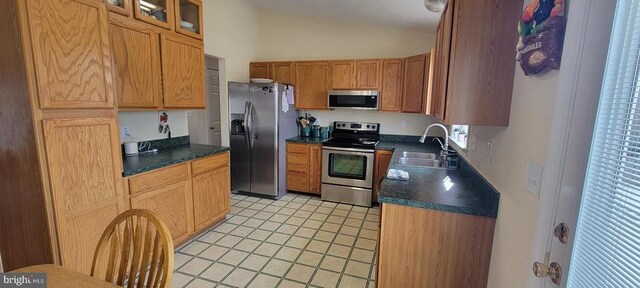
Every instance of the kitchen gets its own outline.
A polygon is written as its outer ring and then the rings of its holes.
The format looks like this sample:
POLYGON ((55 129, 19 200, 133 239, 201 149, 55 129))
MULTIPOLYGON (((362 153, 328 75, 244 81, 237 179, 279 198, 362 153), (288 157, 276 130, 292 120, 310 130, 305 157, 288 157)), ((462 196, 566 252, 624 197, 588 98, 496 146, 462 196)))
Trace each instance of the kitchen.
POLYGON ((0 73, 1 83, 16 83, 0 109, 4 125, 0 130, 18 141, 0 141, 5 155, 0 160, 3 166, 22 163, 0 174, 7 188, 1 196, 19 205, 3 205, 0 251, 2 268, 7 271, 48 262, 103 279, 92 271, 99 237, 116 215, 133 208, 153 211, 166 224, 174 250, 173 273, 167 274, 171 287, 524 287, 531 279, 531 260, 537 234, 534 221, 542 212, 541 188, 530 188, 529 182, 541 183, 543 164, 548 161, 557 91, 563 84, 556 69, 536 77, 526 76, 516 61, 517 25, 529 1, 452 1, 438 13, 425 9, 425 1, 346 1, 338 2, 278 0, 152 0, 12 0, 5 4, 3 38, 13 40, 0 64, 16 73, 0 73), (58 14, 40 11, 56 11, 73 19, 69 25, 49 25, 61 21, 58 14), (65 34, 66 46, 44 35, 65 34), (83 64, 92 67, 84 79, 83 64), (89 20, 71 15, 90 14, 89 20))

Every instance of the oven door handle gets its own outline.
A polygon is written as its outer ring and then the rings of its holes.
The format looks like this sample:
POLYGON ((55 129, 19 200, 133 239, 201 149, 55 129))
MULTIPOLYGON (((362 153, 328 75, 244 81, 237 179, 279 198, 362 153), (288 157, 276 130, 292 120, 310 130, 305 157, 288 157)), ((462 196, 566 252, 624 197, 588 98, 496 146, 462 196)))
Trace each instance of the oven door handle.
POLYGON ((363 149, 353 148, 349 148, 331 147, 325 147, 327 146, 323 147, 323 150, 342 151, 349 152, 353 152, 370 153, 374 153, 375 151, 376 150, 363 149))

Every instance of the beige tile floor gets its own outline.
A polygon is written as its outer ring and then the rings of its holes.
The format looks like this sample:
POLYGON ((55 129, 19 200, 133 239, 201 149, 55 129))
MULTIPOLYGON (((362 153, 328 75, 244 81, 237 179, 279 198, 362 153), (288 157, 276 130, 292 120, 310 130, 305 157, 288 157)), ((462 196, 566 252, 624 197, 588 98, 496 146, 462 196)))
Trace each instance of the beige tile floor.
POLYGON ((231 211, 225 222, 203 233, 175 252, 175 268, 171 287, 350 287, 359 288, 374 287, 376 270, 375 254, 379 216, 379 208, 368 208, 322 201, 316 197, 289 193, 277 201, 233 193, 231 211))

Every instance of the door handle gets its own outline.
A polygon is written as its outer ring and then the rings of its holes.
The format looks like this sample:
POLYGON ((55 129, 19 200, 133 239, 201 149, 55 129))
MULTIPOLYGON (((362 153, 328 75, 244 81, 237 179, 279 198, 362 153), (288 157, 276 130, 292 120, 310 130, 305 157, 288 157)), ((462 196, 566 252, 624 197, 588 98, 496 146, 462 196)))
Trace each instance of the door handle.
POLYGON ((557 262, 553 262, 548 266, 544 264, 536 261, 533 265, 533 271, 535 276, 540 278, 549 277, 555 285, 560 285, 562 276, 562 271, 561 266, 557 262))
POLYGON ((247 149, 251 149, 250 129, 250 125, 249 121, 250 117, 249 118, 250 108, 250 103, 248 100, 245 104, 244 122, 245 142, 247 149))
POLYGON ((249 140, 249 149, 253 149, 254 145, 254 140, 251 136, 253 132, 253 106, 252 102, 249 101, 248 104, 248 125, 247 123, 248 131, 247 129, 248 135, 247 133, 249 140))

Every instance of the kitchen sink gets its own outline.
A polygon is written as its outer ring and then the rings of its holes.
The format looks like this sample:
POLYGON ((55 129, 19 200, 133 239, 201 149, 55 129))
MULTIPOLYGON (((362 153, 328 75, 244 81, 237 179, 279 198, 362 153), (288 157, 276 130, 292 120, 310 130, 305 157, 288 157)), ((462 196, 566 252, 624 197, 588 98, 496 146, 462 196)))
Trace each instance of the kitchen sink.
POLYGON ((410 166, 437 168, 444 169, 442 166, 442 162, 438 159, 437 155, 431 153, 409 152, 405 151, 401 152, 396 162, 397 165, 410 166))
POLYGON ((423 159, 429 159, 431 160, 436 159, 438 158, 436 154, 430 153, 410 152, 405 151, 400 153, 400 157, 403 158, 423 159))

